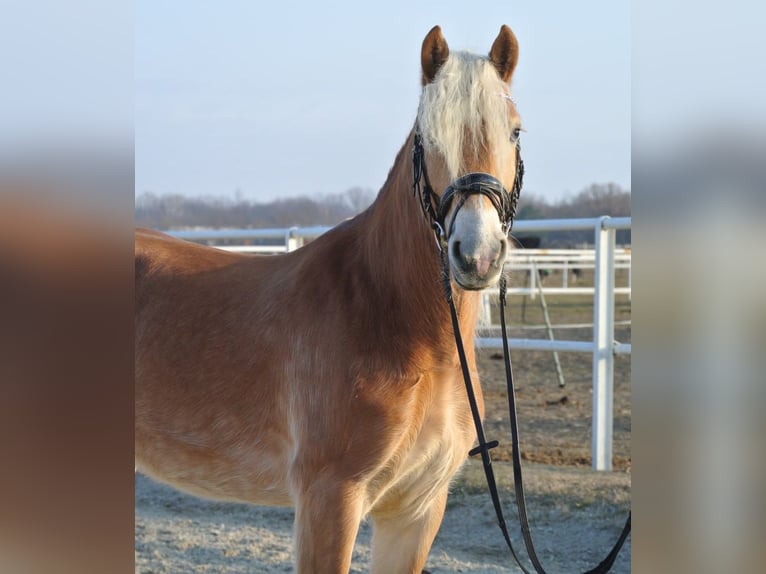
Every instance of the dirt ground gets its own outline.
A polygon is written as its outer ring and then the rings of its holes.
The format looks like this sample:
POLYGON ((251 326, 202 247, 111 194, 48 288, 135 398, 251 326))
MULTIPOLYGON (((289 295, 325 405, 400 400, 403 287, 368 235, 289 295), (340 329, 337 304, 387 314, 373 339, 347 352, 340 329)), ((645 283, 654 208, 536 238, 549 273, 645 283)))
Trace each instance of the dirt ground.
MULTIPOLYGON (((235 574, 292 572, 291 538, 293 511, 287 509, 212 502, 186 495, 137 474, 136 484, 136 571, 144 574, 187 573, 235 574)), ((586 571, 598 563, 618 537, 630 505, 630 476, 625 473, 594 473, 588 469, 531 464, 525 467, 528 511, 538 554, 547 571, 560 574, 586 571)), ((481 467, 472 461, 465 467, 452 492, 441 527, 425 566, 433 574, 461 572, 474 574, 520 572, 506 548, 484 485, 481 467)), ((496 463, 495 469, 499 479, 506 518, 516 550, 522 552, 523 544, 512 504, 512 475, 508 463, 496 463)), ((369 571, 371 533, 369 524, 363 524, 357 540, 351 572, 360 573, 369 571)), ((612 571, 621 574, 630 572, 630 541, 629 537, 612 571)))
MULTIPOLYGON (((522 459, 529 462, 590 467, 591 463, 592 384, 590 355, 567 353, 559 354, 565 384, 564 388, 559 387, 552 353, 536 351, 511 351, 512 359, 522 459)), ((498 438, 501 444, 492 454, 496 460, 511 461, 508 406, 504 366, 501 350, 481 350, 479 361, 479 370, 486 403, 485 424, 486 436, 498 438)), ((615 356, 614 374, 613 431, 613 468, 627 472, 631 465, 630 435, 631 431, 631 400, 630 355, 615 356)), ((622 342, 629 342, 629 329, 616 329, 616 336, 622 342)), ((576 332, 568 331, 566 337, 575 340, 584 339, 576 332)), ((538 334, 519 334, 511 332, 510 337, 520 336, 535 338, 538 334)))
MULTIPOLYGON (((575 353, 559 354, 566 385, 560 389, 551 352, 512 351, 528 512, 537 550, 545 569, 553 573, 569 573, 587 570, 599 562, 617 538, 630 508, 631 426, 630 356, 617 356, 615 363, 613 472, 595 472, 590 469, 591 413, 591 355, 575 353)), ((179 573, 244 573, 292 571, 291 534, 293 515, 291 510, 212 502, 189 496, 136 475, 136 572, 144 574, 179 573)), ((445 517, 426 566, 432 574, 454 572, 478 573, 520 572, 505 546, 486 489, 480 464, 470 460, 454 483, 445 517)), ((500 440, 501 446, 493 451, 507 521, 515 547, 524 555, 513 499, 513 482, 510 463, 510 444, 504 369, 499 350, 484 350, 479 353, 479 368, 486 405, 486 437, 500 440)), ((510 337, 546 337, 546 331, 527 327, 543 323, 538 301, 511 299, 510 337)), ((588 297, 548 298, 553 324, 589 322, 592 316, 588 297)), ((370 530, 366 523, 359 533, 351 572, 366 572, 369 566, 370 530)), ((556 338, 590 340, 592 329, 556 329, 556 338)), ((612 569, 618 573, 630 572, 630 537, 612 569)), ((630 302, 624 297, 616 304, 616 320, 630 319, 630 302)), ((619 326, 615 337, 622 342, 630 342, 630 325, 619 326)))

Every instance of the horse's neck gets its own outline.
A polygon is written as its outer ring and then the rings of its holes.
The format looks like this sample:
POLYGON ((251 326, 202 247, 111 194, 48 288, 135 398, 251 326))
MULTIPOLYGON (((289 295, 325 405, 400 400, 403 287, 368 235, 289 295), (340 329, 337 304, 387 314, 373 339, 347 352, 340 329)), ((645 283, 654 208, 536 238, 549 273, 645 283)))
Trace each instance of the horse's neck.
MULTIPOLYGON (((375 284, 389 291, 387 299, 397 301, 410 316, 412 325, 427 325, 443 345, 455 351, 449 309, 442 286, 440 257, 434 235, 421 208, 419 198, 413 196, 412 141, 411 135, 398 154, 390 173, 376 200, 367 213, 366 254, 371 271, 375 276, 375 284)), ((468 348, 473 355, 473 337, 478 309, 479 293, 457 289, 453 282, 453 298, 457 306, 462 334, 468 348)))

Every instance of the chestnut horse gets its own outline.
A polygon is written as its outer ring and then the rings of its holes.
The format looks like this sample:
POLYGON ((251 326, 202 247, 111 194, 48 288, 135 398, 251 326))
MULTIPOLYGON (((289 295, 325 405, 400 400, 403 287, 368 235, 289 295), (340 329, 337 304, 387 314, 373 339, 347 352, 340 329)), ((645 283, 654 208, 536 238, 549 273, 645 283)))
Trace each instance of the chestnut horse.
MULTIPOLYGON (((302 573, 348 572, 360 520, 370 517, 373 527, 371 571, 382 573, 421 572, 442 519, 451 479, 465 461, 475 436, 441 281, 440 250, 414 191, 413 145, 419 134, 430 180, 437 197, 456 177, 484 171, 510 190, 515 181, 519 118, 509 94, 509 83, 517 61, 518 43, 510 28, 503 26, 487 57, 450 52, 438 25, 423 40, 421 59, 423 87, 415 126, 405 141, 375 202, 366 210, 293 253, 264 257, 234 254, 173 239, 158 232, 139 230, 136 235, 135 430, 137 470, 192 494, 216 499, 295 507, 295 568, 302 573)), ((477 194, 462 198, 447 211, 444 246, 471 371, 477 382, 473 338, 481 289, 498 282, 508 246, 506 228, 488 196, 477 194)))

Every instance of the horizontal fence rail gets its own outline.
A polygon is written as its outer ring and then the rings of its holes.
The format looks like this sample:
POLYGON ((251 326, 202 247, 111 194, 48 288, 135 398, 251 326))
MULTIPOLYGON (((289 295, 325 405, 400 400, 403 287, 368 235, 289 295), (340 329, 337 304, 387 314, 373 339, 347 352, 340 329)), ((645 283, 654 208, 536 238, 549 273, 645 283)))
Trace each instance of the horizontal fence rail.
MULTIPOLYGON (((631 354, 631 344, 615 341, 615 294, 631 295, 631 249, 616 248, 616 230, 631 229, 631 217, 603 217, 594 218, 535 220, 516 221, 513 226, 513 233, 590 230, 594 232, 594 249, 510 249, 505 270, 527 272, 530 278, 528 286, 508 288, 509 295, 576 295, 580 294, 593 295, 593 337, 591 341, 508 338, 511 349, 559 352, 579 352, 592 354, 593 413, 592 432, 592 467, 597 470, 612 470, 612 456, 614 358, 615 354, 631 354), (593 269, 593 287, 574 287, 569 284, 568 275, 574 269, 593 269), (558 287, 539 285, 539 271, 556 270, 562 272, 562 285, 558 287), (627 270, 629 284, 625 287, 615 287, 615 272, 618 268, 627 270)), ((324 226, 263 229, 196 229, 167 232, 178 238, 210 245, 230 251, 263 254, 289 253, 332 228, 324 226)), ((477 348, 502 348, 502 338, 482 336, 475 339, 477 348)), ((497 294, 495 289, 483 292, 485 310, 489 309, 489 299, 497 294)))

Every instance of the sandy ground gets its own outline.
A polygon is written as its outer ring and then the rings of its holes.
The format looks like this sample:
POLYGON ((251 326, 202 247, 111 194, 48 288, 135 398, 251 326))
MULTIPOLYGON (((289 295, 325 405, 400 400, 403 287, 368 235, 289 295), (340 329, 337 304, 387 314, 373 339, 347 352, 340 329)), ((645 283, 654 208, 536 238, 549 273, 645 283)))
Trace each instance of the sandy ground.
MULTIPOLYGON (((233 574, 292 571, 291 548, 292 510, 212 502, 185 495, 138 475, 136 479, 136 572, 148 574, 175 573, 212 573, 233 574)), ((619 535, 629 504, 629 475, 622 473, 594 473, 586 469, 554 467, 534 464, 525 468, 529 514, 537 550, 544 567, 550 572, 567 573, 584 571, 599 562, 619 535)), ((470 463, 451 496, 445 517, 425 567, 433 574, 457 572, 474 573, 521 572, 514 564, 498 529, 491 503, 485 492, 480 464, 470 463)), ((523 545, 512 501, 509 464, 495 465, 502 485, 506 517, 516 549, 520 551, 523 545)), ((358 537, 351 572, 368 572, 370 552, 370 527, 364 523, 358 537)), ((630 542, 629 538, 613 570, 618 573, 630 572, 630 542)))
MULTIPOLYGON (((567 386, 559 388, 551 353, 513 352, 528 511, 537 550, 545 569, 552 573, 582 572, 600 562, 619 534, 630 506, 630 404, 631 386, 629 357, 617 357, 615 368, 614 411, 614 472, 595 472, 590 469, 591 379, 590 355, 560 354, 567 386)), ((136 572, 141 574, 291 572, 291 534, 293 515, 291 510, 212 502, 185 495, 137 474, 136 479, 136 572)), ((454 483, 445 517, 426 566, 431 573, 463 572, 474 573, 521 572, 511 558, 498 529, 479 463, 471 460, 454 483)), ((478 361, 487 407, 485 419, 488 439, 499 438, 501 446, 493 451, 507 522, 517 551, 524 551, 513 499, 513 484, 510 463, 510 444, 503 364, 496 351, 481 351, 478 361)), ((370 529, 366 523, 359 533, 351 572, 368 572, 370 529)), ((565 300, 558 309, 551 309, 554 323, 579 321, 580 307, 567 309, 565 300)), ((612 572, 630 573, 630 537, 612 572)), ((557 331, 557 337, 586 340, 591 336, 589 329, 557 331)), ((536 304, 528 302, 526 322, 538 323, 536 304)), ((545 337, 544 331, 526 332, 516 328, 511 337, 545 337)), ((629 343, 631 330, 627 326, 617 331, 617 339, 629 343)), ((629 316, 629 303, 618 304, 618 319, 629 316)), ((523 321, 511 315, 510 322, 520 327, 523 321)))

